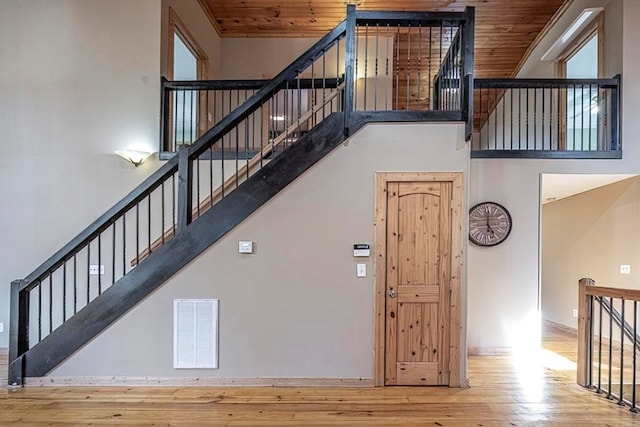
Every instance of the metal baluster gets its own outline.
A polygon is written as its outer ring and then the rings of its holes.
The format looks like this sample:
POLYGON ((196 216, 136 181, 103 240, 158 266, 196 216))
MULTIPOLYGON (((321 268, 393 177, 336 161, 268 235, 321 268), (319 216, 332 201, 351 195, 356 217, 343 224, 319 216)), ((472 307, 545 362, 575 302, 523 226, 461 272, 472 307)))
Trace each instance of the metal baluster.
POLYGON ((364 88, 363 101, 364 107, 363 105, 363 110, 367 111, 367 89, 368 67, 368 44, 369 38, 368 33, 369 27, 368 22, 365 26, 365 44, 364 67, 364 88))
POLYGON ((97 266, 98 270, 97 274, 98 278, 98 295, 100 295, 102 290, 102 284, 101 279, 102 273, 101 268, 102 262, 101 255, 101 233, 99 233, 97 237, 98 251, 98 262, 97 266))
MULTIPOLYGON (((529 88, 526 88, 526 105, 525 110, 526 130, 526 148, 528 151, 529 147, 529 126, 530 122, 529 117, 529 88)), ((522 149, 521 145, 517 148, 522 149)))
MULTIPOLYGON (((620 375, 619 398, 618 405, 623 406, 625 405, 624 400, 624 375, 623 377, 624 369, 624 342, 625 332, 624 328, 625 324, 625 301, 623 297, 621 300, 621 314, 620 331, 621 339, 620 346, 621 344, 620 355, 620 375)), ((613 313, 613 305, 611 310, 613 313)), ((584 89, 582 92, 584 93, 584 89)), ((635 350, 635 344, 634 347, 635 350)))
MULTIPOLYGON (((520 87, 518 90, 518 147, 521 147, 522 127, 522 114, 521 116, 522 110, 522 90, 520 87)), ((513 140, 511 143, 511 149, 513 149, 513 140)))
POLYGON ((511 144, 513 144, 514 136, 514 128, 513 130, 514 124, 514 98, 513 93, 514 95, 514 89, 512 88, 510 89, 509 89, 511 101, 510 122, 510 140, 511 144))
POLYGON ((637 414, 638 410, 636 404, 637 382, 637 356, 638 350, 637 348, 639 343, 636 341, 638 336, 638 302, 636 299, 633 304, 634 310, 633 320, 634 324, 633 333, 634 338, 632 366, 633 367, 632 382, 632 390, 631 411, 637 414))
POLYGON ((406 103, 405 107, 408 112, 410 109, 410 86, 411 64, 411 25, 409 24, 407 31, 407 49, 406 84, 406 103))
MULTIPOLYGON (((387 22, 386 32, 385 30, 386 38, 385 44, 386 49, 385 68, 385 77, 389 76, 389 65, 390 60, 389 55, 389 43, 391 39, 389 35, 390 31, 391 31, 390 26, 387 22)), ((388 90, 386 88, 385 91, 385 110, 389 110, 388 90)))
POLYGON ((603 305, 604 301, 602 297, 598 297, 599 305, 599 332, 598 355, 599 358, 598 363, 598 386, 597 391, 599 394, 602 393, 602 338, 603 328, 602 324, 603 320, 603 305))
MULTIPOLYGON (((542 136, 542 148, 544 151, 544 111, 545 101, 544 90, 544 86, 542 86, 542 116, 540 120, 541 121, 540 128, 540 133, 542 136)), ((551 148, 551 146, 548 147, 551 148)))
POLYGON ((534 87, 534 96, 533 117, 533 138, 534 136, 533 145, 533 149, 536 150, 537 142, 537 93, 538 89, 534 87))
MULTIPOLYGON (((115 270, 116 272, 116 222, 113 222, 112 227, 112 258, 111 262, 112 266, 112 285, 115 283, 116 279, 115 270)), ((164 236, 164 233, 162 233, 162 236, 164 236)), ((162 230, 164 231, 164 227, 162 230)))
POLYGON ((137 203, 136 206, 135 214, 136 222, 136 229, 135 233, 136 239, 136 265, 138 265, 140 260, 139 257, 139 252, 140 254, 139 247, 139 203, 137 203))
POLYGON ((375 67, 374 90, 374 111, 378 110, 377 94, 378 80, 379 58, 379 25, 380 24, 376 23, 375 47, 375 67))
POLYGON ((123 222, 122 225, 122 276, 126 275, 126 212, 124 213, 122 217, 123 222))
POLYGON ((429 26, 429 44, 428 51, 429 49, 428 60, 428 94, 429 102, 427 108, 431 107, 432 111, 434 109, 433 100, 432 76, 432 37, 432 26, 429 26))
POLYGON ((147 241, 148 247, 148 255, 150 255, 152 251, 151 242, 151 232, 152 234, 151 225, 151 208, 152 210, 151 203, 151 192, 147 197, 148 202, 147 207, 148 205, 148 237, 147 241))
POLYGON ((42 282, 38 282, 38 336, 39 343, 42 339, 42 282))
POLYGON ((418 60, 417 58, 418 63, 417 67, 418 73, 418 82, 417 95, 418 111, 420 108, 420 96, 421 82, 422 84, 421 77, 421 71, 422 65, 421 61, 422 47, 422 28, 421 24, 418 24, 418 60))
POLYGON ((77 312, 77 261, 76 254, 74 251, 73 260, 73 306, 74 316, 77 312))
MULTIPOLYGON (((609 315, 609 342, 608 373, 608 381, 607 398, 611 400, 613 399, 612 392, 612 360, 613 338, 613 317, 612 313, 613 309, 613 297, 610 297, 609 302, 609 307, 608 311, 609 315)), ((575 107, 575 95, 574 97, 574 109, 575 107)), ((575 138, 574 140, 574 147, 575 145, 575 138)))
POLYGON ((588 131, 589 137, 588 141, 589 145, 588 146, 588 150, 592 150, 592 145, 591 136, 592 132, 591 130, 592 122, 591 118, 592 114, 592 89, 593 85, 589 84, 589 95, 588 116, 588 125, 589 123, 588 131))
POLYGON ((90 241, 87 245, 87 277, 87 287, 86 304, 88 305, 90 301, 90 259, 91 261, 90 252, 91 243, 90 241))
POLYGON ((49 333, 51 333, 53 329, 53 287, 52 278, 52 274, 50 271, 49 276, 49 333))
MULTIPOLYGON (((573 130, 573 134, 572 149, 575 150, 576 148, 576 85, 574 84, 572 85, 573 89, 573 113, 572 120, 573 130)), ((569 148, 568 146, 567 149, 569 148)))
POLYGON ((63 324, 66 320, 66 296, 67 298, 66 291, 66 281, 67 271, 66 260, 64 260, 63 263, 62 267, 63 273, 62 306, 62 322, 63 324))
POLYGON ((399 110, 399 78, 400 68, 399 64, 400 52, 400 27, 398 24, 396 31, 396 36, 394 40, 396 47, 395 67, 396 71, 395 76, 396 76, 395 95, 395 106, 394 110, 399 110))
POLYGON ((592 389, 593 383, 593 334, 594 312, 594 296, 590 294, 589 299, 589 314, 590 324, 588 330, 589 334, 588 357, 589 370, 588 371, 587 386, 592 389))

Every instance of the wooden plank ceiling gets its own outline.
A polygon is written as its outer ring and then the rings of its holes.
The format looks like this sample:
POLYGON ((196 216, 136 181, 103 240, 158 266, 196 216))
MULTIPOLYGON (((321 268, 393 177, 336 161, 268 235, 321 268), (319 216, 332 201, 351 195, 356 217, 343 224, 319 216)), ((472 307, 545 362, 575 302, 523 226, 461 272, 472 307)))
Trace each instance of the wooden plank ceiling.
POLYGON ((436 11, 461 11, 467 6, 474 6, 476 10, 476 77, 481 78, 511 77, 530 45, 565 0, 358 0, 352 1, 334 0, 199 0, 206 10, 220 35, 224 37, 318 37, 325 34, 345 17, 347 3, 355 3, 359 10, 436 11))

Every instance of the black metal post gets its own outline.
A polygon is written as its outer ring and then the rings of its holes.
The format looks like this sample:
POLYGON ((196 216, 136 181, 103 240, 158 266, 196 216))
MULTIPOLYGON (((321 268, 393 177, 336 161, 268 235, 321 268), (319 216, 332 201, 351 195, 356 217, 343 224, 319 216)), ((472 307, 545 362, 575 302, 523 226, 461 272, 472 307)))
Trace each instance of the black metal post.
POLYGON ((350 132, 350 118, 354 103, 354 93, 355 67, 354 69, 355 55, 356 19, 356 14, 355 5, 349 4, 347 7, 345 44, 345 77, 344 100, 344 132, 345 136, 349 136, 350 132))
POLYGON ((28 344, 29 340, 28 333, 28 324, 29 304, 28 291, 24 287, 24 280, 16 280, 11 283, 10 325, 9 350, 9 385, 22 385, 22 381, 24 369, 22 356, 28 349, 28 344))
POLYGON ((462 50, 461 54, 462 66, 462 71, 461 76, 464 80, 464 86, 462 104, 463 118, 466 122, 465 136, 467 142, 471 139, 473 131, 473 103, 474 81, 474 54, 475 32, 475 7, 466 7, 464 12, 465 18, 462 30, 462 50))
POLYGON ((160 153, 167 151, 172 151, 167 139, 169 134, 169 127, 170 119, 169 121, 170 108, 169 104, 170 98, 168 93, 169 89, 166 85, 168 80, 163 76, 161 78, 161 97, 160 126, 160 133, 159 137, 160 145, 160 153))
POLYGON ((181 230, 191 223, 192 219, 192 194, 193 170, 191 166, 190 155, 190 147, 185 145, 179 146, 178 155, 178 230, 181 230))
POLYGON ((612 91, 611 100, 611 114, 610 118, 611 136, 611 151, 620 151, 620 132, 621 128, 620 123, 620 117, 621 101, 620 97, 621 89, 621 77, 619 74, 614 77, 618 83, 612 91))
POLYGON ((434 77, 433 98, 433 104, 432 109, 435 110, 439 110, 441 109, 440 100, 440 75, 438 74, 434 77))

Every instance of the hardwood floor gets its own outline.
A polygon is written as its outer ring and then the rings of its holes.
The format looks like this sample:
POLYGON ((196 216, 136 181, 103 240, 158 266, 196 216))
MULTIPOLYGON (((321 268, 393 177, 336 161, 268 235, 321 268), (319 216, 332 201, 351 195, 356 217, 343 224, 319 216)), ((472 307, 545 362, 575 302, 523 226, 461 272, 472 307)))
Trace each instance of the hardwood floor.
POLYGON ((308 388, 108 387, 44 387, 9 390, 7 394, 0 395, 0 425, 158 425, 239 426, 332 425, 460 426, 640 426, 640 414, 635 414, 575 384, 575 336, 555 329, 545 331, 544 350, 526 352, 512 356, 471 356, 468 363, 471 388, 467 389, 451 389, 444 387, 326 388, 308 388))

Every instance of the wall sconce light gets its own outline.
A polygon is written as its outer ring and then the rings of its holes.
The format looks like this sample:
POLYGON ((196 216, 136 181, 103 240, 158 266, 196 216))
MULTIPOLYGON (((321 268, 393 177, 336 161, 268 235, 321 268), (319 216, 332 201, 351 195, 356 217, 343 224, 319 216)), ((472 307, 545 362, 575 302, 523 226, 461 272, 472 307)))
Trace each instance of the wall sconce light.
POLYGON ((153 153, 144 151, 132 150, 119 150, 114 153, 123 158, 137 167, 139 166, 153 153))

